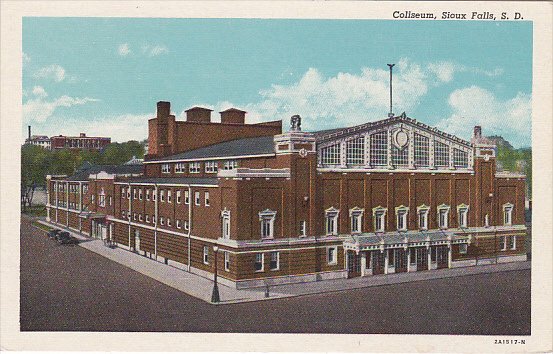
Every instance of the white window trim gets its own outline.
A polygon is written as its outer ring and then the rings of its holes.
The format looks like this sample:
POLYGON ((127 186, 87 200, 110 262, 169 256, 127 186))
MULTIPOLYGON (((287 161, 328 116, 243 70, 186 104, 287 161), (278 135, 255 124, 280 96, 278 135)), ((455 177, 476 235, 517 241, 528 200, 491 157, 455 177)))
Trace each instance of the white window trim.
POLYGON ((177 190, 176 193, 176 202, 177 204, 181 204, 181 190, 177 190))
POLYGON ((230 211, 225 208, 221 213, 221 216, 222 220, 221 225, 222 229, 221 230, 223 239, 230 239, 230 221, 231 223, 230 216, 230 211), (225 227, 225 223, 228 223, 228 233, 226 232, 225 227))
POLYGON ((207 191, 205 191, 204 194, 204 205, 206 206, 210 206, 210 193, 207 191))
POLYGON ((325 234, 328 235, 337 235, 339 230, 338 228, 339 216, 339 209, 333 208, 335 207, 331 207, 325 210, 325 234), (333 229, 329 231, 329 222, 332 218, 333 220, 333 229))
POLYGON ((408 215, 410 208, 403 205, 399 205, 401 206, 395 208, 396 218, 396 229, 399 231, 407 231, 408 229, 408 215), (400 229, 399 225, 400 217, 403 218, 403 223, 404 227, 400 229))
POLYGON ((448 205, 442 204, 437 207, 437 220, 438 228, 441 229, 448 229, 449 225, 449 216, 450 206, 448 205), (446 211, 445 216, 445 227, 444 225, 440 225, 440 213, 442 210, 446 211))
POLYGON ((299 237, 306 237, 307 235, 307 221, 303 220, 301 220, 300 223, 300 232, 299 237))
POLYGON ((417 225, 420 231, 421 230, 428 230, 428 217, 430 209, 430 207, 424 204, 422 205, 417 207, 417 225), (420 223, 420 214, 424 214, 425 225, 423 227, 420 223))
POLYGON ((171 190, 167 190, 167 203, 172 203, 172 192, 171 190))
POLYGON ((386 228, 386 220, 387 208, 385 208, 381 206, 378 206, 372 209, 373 217, 373 227, 375 232, 385 232, 386 228), (377 218, 380 218, 378 217, 382 218, 381 223, 382 228, 377 228, 377 218))
POLYGON ((160 202, 165 202, 165 192, 164 190, 160 190, 160 202))
POLYGON ((257 264, 257 255, 261 255, 261 269, 257 270, 254 271, 257 273, 264 272, 264 268, 265 262, 264 258, 264 253, 255 253, 254 265, 254 267, 256 262, 257 264))
POLYGON ((464 204, 457 205, 457 212, 458 224, 459 228, 467 228, 468 226, 468 220, 469 210, 469 206, 464 204), (461 213, 465 214, 464 215, 464 224, 461 223, 461 213))
POLYGON ((338 261, 337 250, 337 246, 331 246, 327 247, 327 253, 326 251, 327 264, 330 265, 336 265, 338 261), (330 257, 330 252, 331 248, 333 251, 334 258, 331 262, 330 257))
POLYGON ((164 174, 169 174, 170 172, 170 165, 169 163, 165 163, 161 165, 161 172, 164 174))
POLYGON ((502 205, 503 215, 503 224, 506 226, 512 226, 513 215, 512 214, 514 207, 514 205, 510 203, 506 203, 502 205), (509 222, 506 221, 505 215, 508 211, 509 217, 509 222))
POLYGON ((274 220, 275 222, 277 212, 269 209, 262 210, 264 211, 259 212, 260 228, 260 234, 262 239, 273 239, 274 237, 274 220), (270 222, 269 223, 269 235, 263 235, 263 223, 266 221, 270 222))
POLYGON ((271 271, 276 271, 280 270, 280 252, 278 251, 272 251, 268 254, 270 254, 270 258, 269 269, 271 271), (272 255, 275 254, 275 252, 277 256, 276 263, 276 268, 271 268, 270 264, 272 261, 272 255))
POLYGON ((201 204, 200 192, 199 191, 195 191, 194 193, 194 197, 195 201, 194 205, 198 206, 202 205, 201 204))
POLYGON ((209 246, 204 246, 203 249, 203 255, 202 259, 204 264, 209 264, 209 246))
POLYGON ((517 237, 516 235, 513 235, 509 237, 513 239, 513 244, 511 248, 509 249, 512 250, 516 250, 517 246, 516 248, 517 244, 517 237))
POLYGON ((500 236, 499 239, 501 249, 499 250, 504 251, 506 251, 508 247, 507 246, 508 243, 507 238, 509 236, 500 236), (504 240, 503 241, 503 242, 500 241, 504 240))
POLYGON ((364 209, 357 207, 353 207, 355 208, 350 209, 349 213, 350 217, 350 227, 352 234, 357 234, 362 233, 363 225, 363 219, 364 209), (357 220, 357 225, 358 227, 355 231, 353 228, 354 223, 353 222, 354 218, 358 219, 357 220))
POLYGON ((230 252, 226 251, 224 251, 224 270, 228 272, 230 271, 230 252))
POLYGON ((459 247, 459 254, 467 254, 468 252, 468 245, 466 244, 460 244, 459 247), (461 248, 465 248, 463 252, 461 249, 461 248))

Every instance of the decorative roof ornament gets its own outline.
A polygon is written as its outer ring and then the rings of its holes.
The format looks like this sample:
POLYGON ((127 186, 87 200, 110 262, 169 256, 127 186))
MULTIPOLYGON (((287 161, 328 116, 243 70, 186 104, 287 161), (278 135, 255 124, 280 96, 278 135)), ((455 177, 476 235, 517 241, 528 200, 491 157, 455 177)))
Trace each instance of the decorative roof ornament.
POLYGON ((289 130, 294 131, 301 131, 301 116, 299 115, 293 115, 290 120, 291 129, 289 130))

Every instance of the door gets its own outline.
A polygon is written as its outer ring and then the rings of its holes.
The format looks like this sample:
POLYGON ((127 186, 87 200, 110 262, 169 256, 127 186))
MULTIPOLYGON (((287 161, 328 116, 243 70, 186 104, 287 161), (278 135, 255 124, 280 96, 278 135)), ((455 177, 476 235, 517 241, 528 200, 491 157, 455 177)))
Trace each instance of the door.
POLYGON ((352 251, 348 251, 347 254, 347 262, 348 278, 357 277, 361 276, 360 275, 360 266, 361 268, 360 260, 360 256, 356 254, 356 253, 352 251))
POLYGON ((437 269, 448 268, 448 247, 446 246, 437 246, 436 252, 437 252, 436 256, 437 260, 437 269))
POLYGON ((384 274, 385 257, 383 252, 377 251, 372 251, 371 254, 372 267, 373 275, 384 274))
POLYGON ((416 251, 416 257, 417 271, 428 270, 428 258, 427 249, 424 247, 418 247, 416 251))
POLYGON ((135 242, 134 246, 134 250, 138 252, 140 249, 140 234, 138 229, 135 229, 134 238, 135 242))
POLYGON ((396 273, 403 272, 407 272, 407 252, 403 249, 395 249, 394 252, 394 263, 395 271, 396 273))

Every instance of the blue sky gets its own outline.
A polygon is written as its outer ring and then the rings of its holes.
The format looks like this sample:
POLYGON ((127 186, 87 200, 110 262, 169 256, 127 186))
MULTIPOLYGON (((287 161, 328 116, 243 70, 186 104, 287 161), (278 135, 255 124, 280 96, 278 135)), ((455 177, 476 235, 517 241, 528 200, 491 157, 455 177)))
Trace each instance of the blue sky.
POLYGON ((501 134, 518 147, 531 145, 532 22, 330 20, 196 19, 60 18, 43 18, 23 19, 23 136, 29 123, 35 134, 75 134, 81 132, 112 137, 115 141, 140 140, 147 137, 147 119, 154 116, 155 103, 160 100, 171 100, 173 113, 182 119, 184 110, 194 105, 203 105, 219 111, 234 106, 248 111, 247 120, 253 122, 289 118, 293 113, 302 115, 304 129, 314 130, 353 125, 385 118, 388 110, 388 63, 394 63, 394 112, 398 114, 404 111, 411 117, 468 139, 473 126, 481 123, 485 134, 501 134))

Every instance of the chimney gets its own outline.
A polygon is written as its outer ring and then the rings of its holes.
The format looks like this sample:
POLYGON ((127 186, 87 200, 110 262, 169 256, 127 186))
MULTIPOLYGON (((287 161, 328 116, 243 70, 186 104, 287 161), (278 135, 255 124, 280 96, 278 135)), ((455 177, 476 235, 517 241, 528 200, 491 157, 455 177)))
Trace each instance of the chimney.
POLYGON ((201 107, 193 107, 185 111, 186 113, 188 123, 189 122, 195 122, 210 123, 211 121, 211 114, 212 110, 210 109, 205 108, 201 107))
POLYGON ((481 139, 482 135, 482 130, 481 126, 475 126, 474 128, 473 139, 476 140, 481 139))
POLYGON ((28 139, 30 143, 31 140, 31 127, 29 124, 28 129, 28 139))
POLYGON ((220 111, 221 119, 221 123, 228 124, 241 124, 241 125, 245 124, 245 115, 247 112, 234 108, 230 108, 226 110, 221 112, 220 111))
POLYGON ((163 101, 159 101, 158 103, 157 101, 157 118, 168 117, 170 114, 170 102, 163 101))

